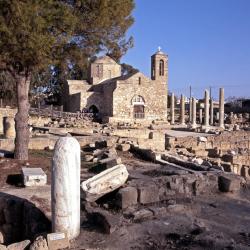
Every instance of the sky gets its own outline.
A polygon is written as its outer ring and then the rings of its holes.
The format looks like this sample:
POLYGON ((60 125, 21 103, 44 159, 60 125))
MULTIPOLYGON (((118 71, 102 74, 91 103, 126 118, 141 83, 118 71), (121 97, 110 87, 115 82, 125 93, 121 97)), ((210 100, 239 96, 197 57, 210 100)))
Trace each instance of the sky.
POLYGON ((159 45, 169 58, 169 90, 177 95, 183 94, 189 97, 189 86, 192 85, 192 95, 198 98, 202 97, 205 89, 211 87, 213 99, 218 99, 218 93, 219 87, 224 87, 226 97, 232 96, 243 97, 250 97, 250 0, 135 0, 136 6, 133 14, 135 22, 126 35, 134 37, 134 47, 128 51, 126 55, 122 58, 122 62, 129 63, 149 77, 150 75, 150 58, 157 50, 159 45))

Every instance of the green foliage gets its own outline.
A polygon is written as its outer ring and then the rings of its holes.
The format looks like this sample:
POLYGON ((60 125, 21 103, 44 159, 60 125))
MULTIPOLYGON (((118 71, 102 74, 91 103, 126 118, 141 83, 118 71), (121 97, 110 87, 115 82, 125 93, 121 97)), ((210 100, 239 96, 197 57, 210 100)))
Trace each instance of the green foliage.
POLYGON ((90 59, 101 53, 105 53, 118 60, 124 55, 129 48, 133 46, 133 41, 132 37, 126 38, 126 32, 133 23, 133 18, 131 14, 134 7, 134 0, 21 0, 0 0, 0 70, 7 70, 13 74, 23 74, 27 76, 32 76, 32 86, 36 88, 40 85, 44 86, 47 85, 62 85, 65 79, 79 79, 86 78, 87 74, 87 66, 90 59))
POLYGON ((74 28, 76 24, 76 18, 73 14, 71 9, 66 4, 61 1, 45 0, 0 0, 0 63, 4 68, 4 66, 15 71, 15 73, 25 72, 26 74, 42 68, 56 60, 60 59, 61 54, 60 52, 73 34, 74 28))

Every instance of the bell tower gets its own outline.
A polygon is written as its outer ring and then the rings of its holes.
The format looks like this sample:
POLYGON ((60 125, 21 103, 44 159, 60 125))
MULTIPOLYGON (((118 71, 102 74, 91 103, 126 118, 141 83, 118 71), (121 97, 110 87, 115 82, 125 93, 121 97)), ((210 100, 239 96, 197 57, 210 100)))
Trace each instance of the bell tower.
POLYGON ((168 56, 162 52, 160 47, 159 47, 157 52, 151 56, 151 79, 159 82, 164 84, 168 84, 168 56))

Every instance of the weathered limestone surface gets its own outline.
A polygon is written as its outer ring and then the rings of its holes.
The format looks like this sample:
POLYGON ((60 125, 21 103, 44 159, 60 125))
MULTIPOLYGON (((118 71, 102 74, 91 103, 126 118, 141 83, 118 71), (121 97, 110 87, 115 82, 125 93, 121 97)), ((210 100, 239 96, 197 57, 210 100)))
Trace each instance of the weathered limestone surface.
POLYGON ((129 175, 125 165, 121 164, 114 167, 108 169, 102 172, 83 182, 82 182, 81 186, 83 191, 84 191, 84 196, 85 200, 90 201, 94 201, 106 194, 114 190, 115 190, 121 186, 125 183, 129 175))
POLYGON ((69 240, 66 234, 62 232, 58 233, 51 233, 47 235, 48 249, 50 250, 65 249, 69 248, 69 240))
POLYGON ((123 209, 137 204, 138 194, 137 189, 133 187, 127 187, 120 189, 116 196, 116 203, 119 207, 123 209))
POLYGON ((14 117, 17 111, 16 109, 6 108, 0 108, 0 133, 1 135, 4 131, 3 126, 3 118, 6 117, 14 117))
POLYGON ((175 100, 174 93, 172 93, 171 96, 171 124, 174 125, 175 121, 175 100))
POLYGON ((209 94, 208 90, 205 90, 205 112, 204 123, 205 127, 208 127, 209 125, 209 94))
POLYGON ((181 96, 180 105, 180 123, 181 125, 185 125, 185 98, 182 94, 181 96))
POLYGON ((224 128, 224 88, 220 88, 219 97, 219 127, 224 128))
POLYGON ((14 117, 4 117, 3 121, 4 135, 6 139, 15 138, 16 134, 15 129, 15 124, 14 117))
POLYGON ((30 250, 48 250, 48 247, 46 239, 42 236, 38 236, 32 244, 31 243, 30 250))
POLYGON ((210 125, 212 126, 214 122, 214 104, 212 98, 210 98, 210 125))
POLYGON ((189 101, 189 121, 191 124, 192 120, 192 104, 193 98, 190 98, 189 101))
POLYGON ((196 123, 196 99, 194 98, 192 98, 192 127, 195 128, 197 124, 196 123))
POLYGON ((202 124, 203 118, 203 112, 201 107, 199 110, 199 123, 202 124))
POLYGON ((75 138, 71 137, 62 137, 56 142, 52 163, 51 199, 52 205, 52 232, 66 232, 70 240, 78 236, 80 232, 80 146, 78 142, 75 138))
POLYGON ((26 249, 29 244, 30 244, 30 240, 26 240, 16 243, 14 243, 8 246, 7 249, 10 250, 22 250, 26 249))
POLYGON ((47 181, 47 176, 41 168, 22 168, 22 172, 24 184, 26 186, 41 186, 46 185, 47 181))

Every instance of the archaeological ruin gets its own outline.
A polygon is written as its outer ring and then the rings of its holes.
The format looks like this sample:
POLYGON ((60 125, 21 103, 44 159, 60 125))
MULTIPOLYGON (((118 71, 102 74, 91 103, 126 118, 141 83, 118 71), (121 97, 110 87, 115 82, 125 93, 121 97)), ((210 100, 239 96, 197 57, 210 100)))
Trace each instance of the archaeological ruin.
POLYGON ((218 101, 212 99, 208 90, 204 90, 204 98, 200 99, 194 96, 188 99, 184 95, 171 92, 168 104, 168 56, 159 50, 151 58, 151 80, 139 72, 129 75, 121 75, 121 66, 108 56, 100 57, 90 64, 89 80, 68 80, 65 89, 65 106, 56 110, 52 107, 30 108, 29 123, 30 131, 29 152, 30 156, 28 161, 16 161, 13 157, 15 134, 15 108, 0 107, 0 180, 1 184, 0 201, 0 249, 116 249, 249 249, 250 245, 250 198, 249 184, 250 178, 250 113, 239 113, 225 112, 224 87, 219 88, 218 101), (96 116, 102 120, 97 123, 96 116))

